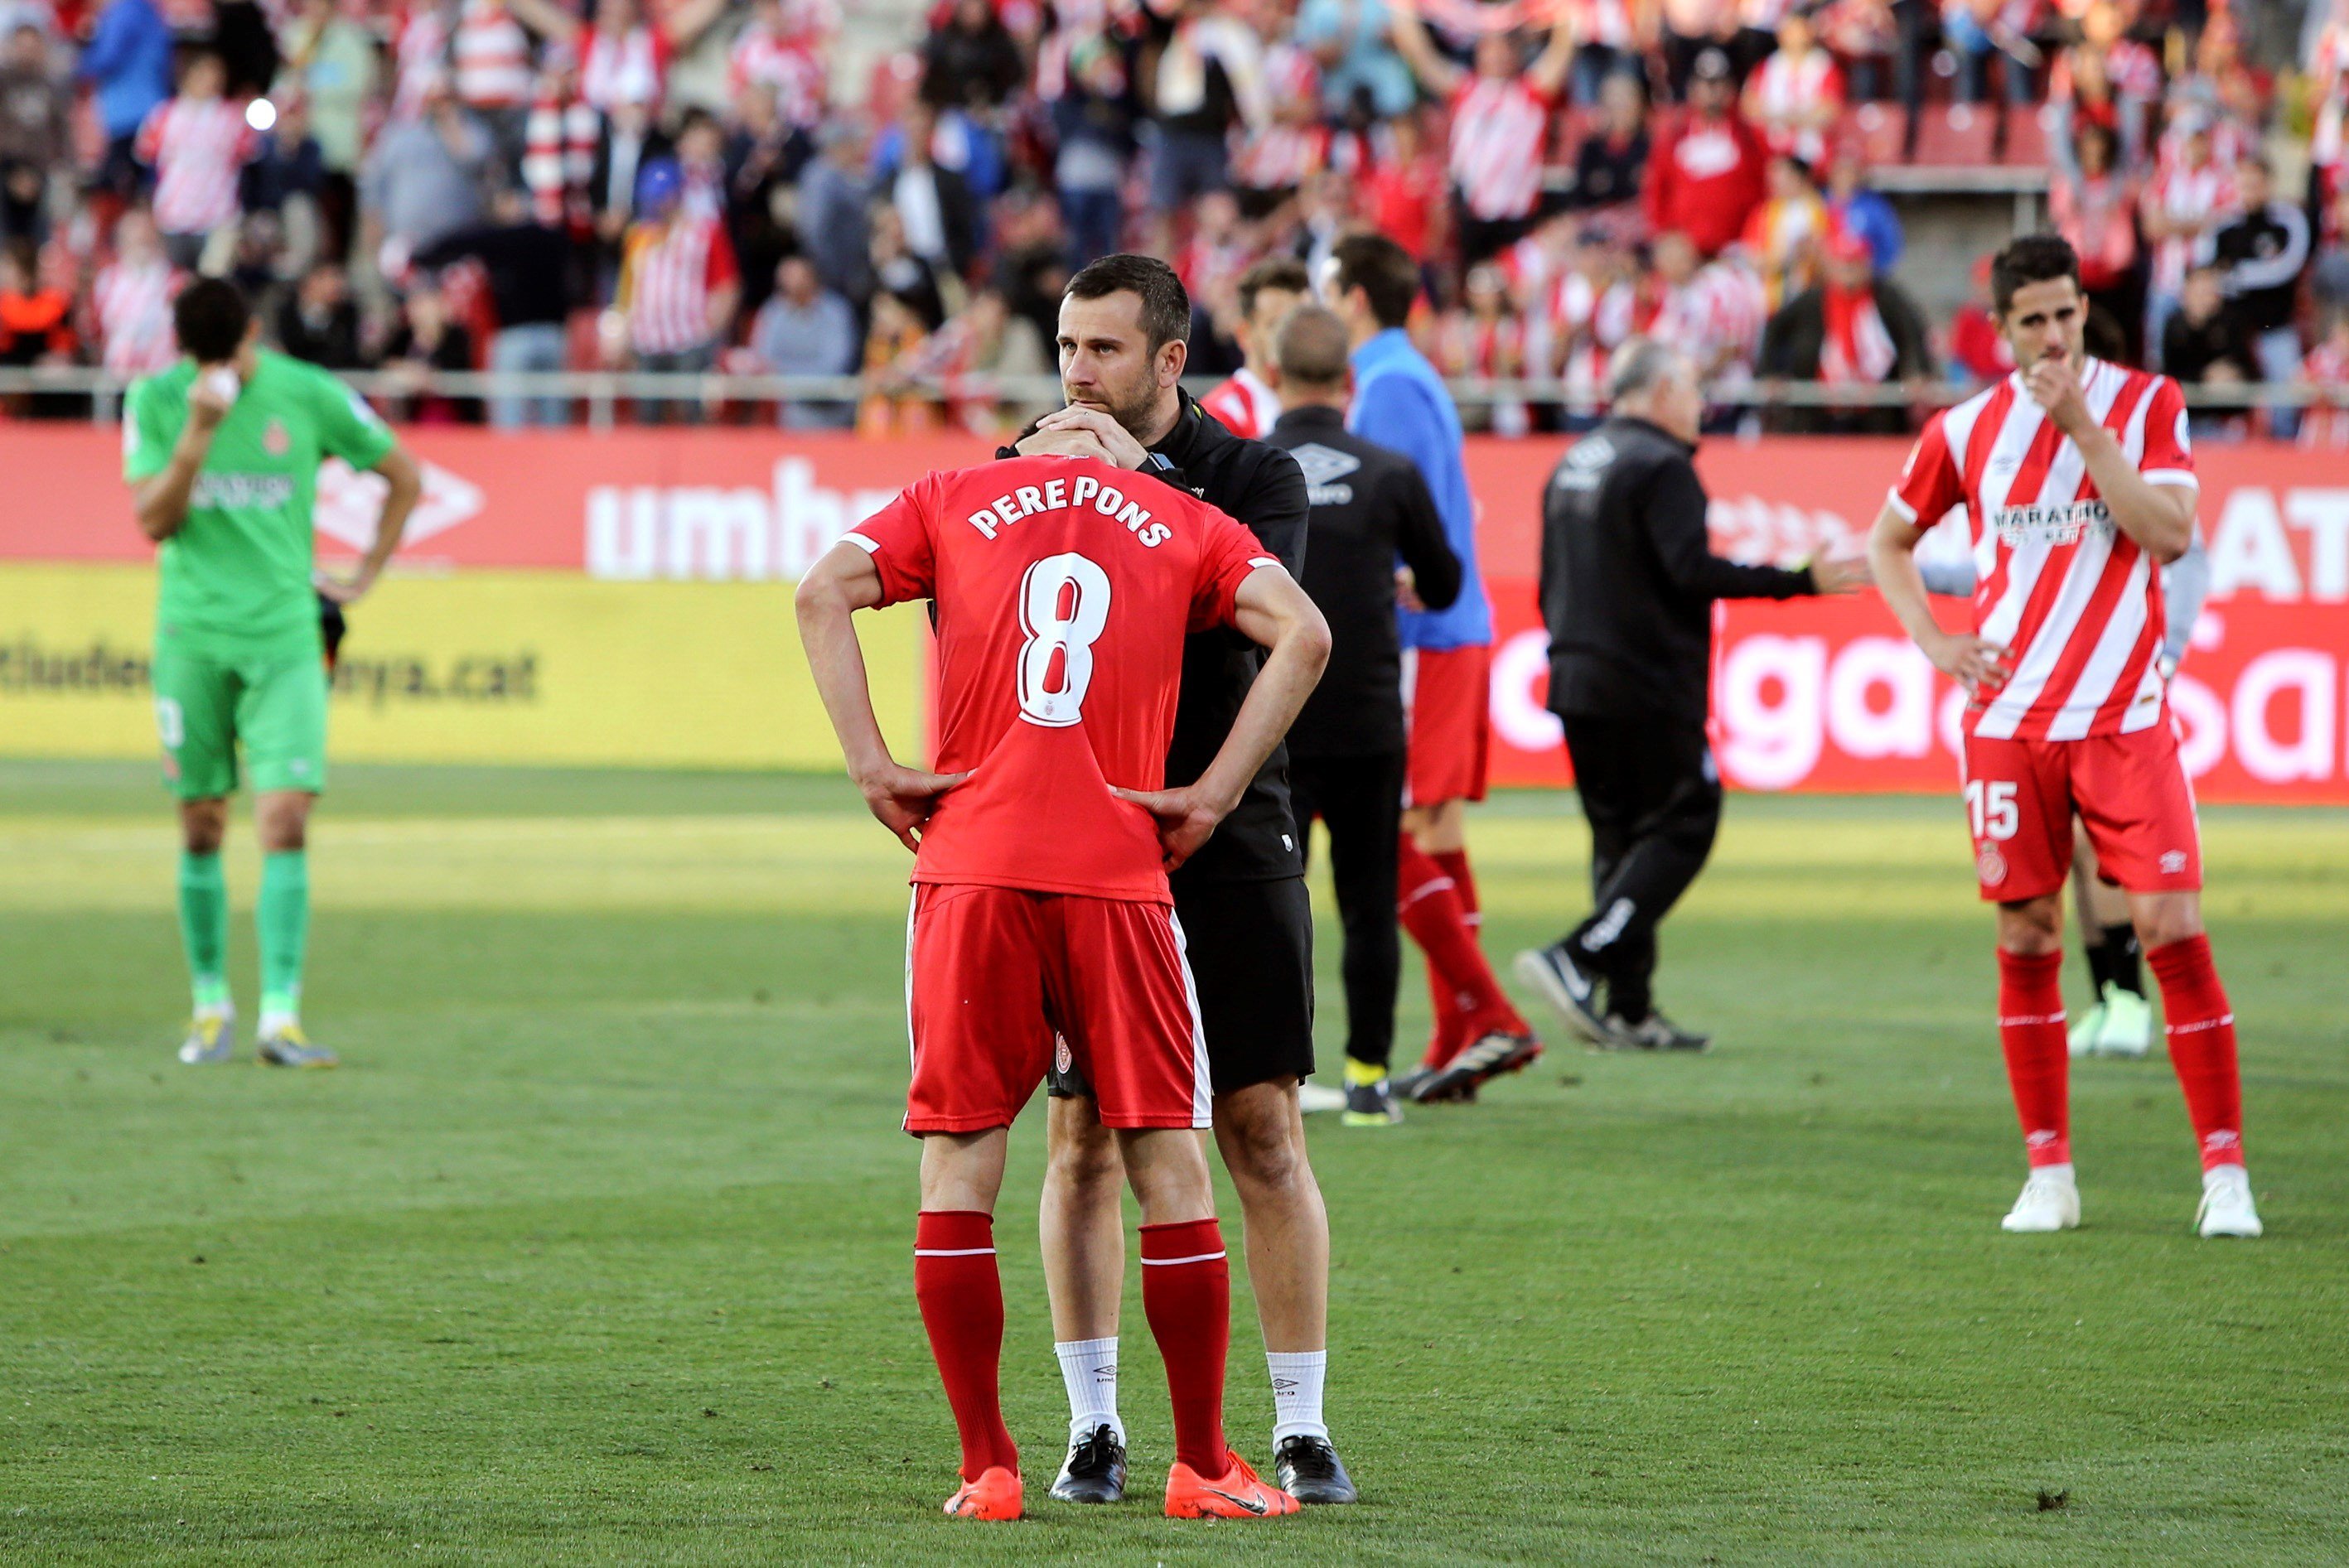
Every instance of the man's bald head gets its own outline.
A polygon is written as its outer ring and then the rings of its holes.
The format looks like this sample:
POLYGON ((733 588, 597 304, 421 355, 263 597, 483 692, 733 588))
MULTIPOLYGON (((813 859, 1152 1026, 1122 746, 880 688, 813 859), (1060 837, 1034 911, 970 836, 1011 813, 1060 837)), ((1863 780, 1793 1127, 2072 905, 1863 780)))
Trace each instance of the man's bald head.
POLYGON ((1350 389, 1350 339, 1346 324, 1335 312, 1318 304, 1300 304, 1285 317, 1277 331, 1273 358, 1278 373, 1280 392, 1285 404, 1344 402, 1350 389))

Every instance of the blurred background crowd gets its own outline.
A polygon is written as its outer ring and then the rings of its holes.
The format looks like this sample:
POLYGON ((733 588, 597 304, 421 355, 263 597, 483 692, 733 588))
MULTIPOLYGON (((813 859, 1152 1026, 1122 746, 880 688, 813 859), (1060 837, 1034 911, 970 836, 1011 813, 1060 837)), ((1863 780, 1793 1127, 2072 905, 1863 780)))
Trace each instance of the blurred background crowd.
MULTIPOLYGON (((193 272, 231 275, 255 295, 273 343, 336 370, 375 369, 389 411, 420 420, 566 421, 566 397, 445 395, 434 372, 616 368, 856 377, 834 397, 779 406, 793 428, 996 428, 1027 412, 998 382, 1051 372, 1055 307, 1068 273, 1105 251, 1137 248, 1174 260, 1196 302, 1192 368, 1209 377, 1240 366, 1250 337, 1238 280, 1268 256, 1317 263, 1350 228, 1375 227, 1424 259, 1419 335, 1448 374, 1510 384, 1468 404, 1476 422, 1505 433, 1568 427, 1588 416, 1612 346, 1639 332, 1688 346, 1717 389, 1721 423, 1898 430, 1910 409, 1832 402, 1757 415, 1741 389, 1776 383, 1971 384, 2005 371, 1965 249, 1908 242, 1921 201, 2022 190, 2082 253, 2106 353, 2160 366, 2190 384, 2302 383, 2349 397, 2349 0, 0 0, 0 366, 90 365, 124 377, 169 362, 171 294, 193 272)), ((2206 431, 2339 438, 2329 413, 2279 406, 2206 414, 2206 431)), ((773 418, 778 406, 641 402, 635 417, 773 418)), ((16 390, 10 416, 88 412, 88 398, 16 390)))

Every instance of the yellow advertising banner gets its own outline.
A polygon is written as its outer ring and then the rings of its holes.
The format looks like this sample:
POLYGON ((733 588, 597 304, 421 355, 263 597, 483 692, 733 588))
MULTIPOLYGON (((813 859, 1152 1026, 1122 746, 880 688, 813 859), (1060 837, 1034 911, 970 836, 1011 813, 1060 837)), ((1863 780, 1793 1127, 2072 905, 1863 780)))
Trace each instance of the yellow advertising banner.
MULTIPOLYGON (((572 572, 471 570, 452 577, 390 577, 356 606, 334 685, 329 755, 337 760, 742 768, 836 769, 842 761, 798 642, 788 583, 602 582, 572 572)), ((155 584, 152 567, 129 563, 0 562, 0 756, 91 758, 150 756, 158 751, 149 681, 155 584)), ((924 755, 921 609, 909 605, 857 618, 878 715, 900 758, 924 755)))

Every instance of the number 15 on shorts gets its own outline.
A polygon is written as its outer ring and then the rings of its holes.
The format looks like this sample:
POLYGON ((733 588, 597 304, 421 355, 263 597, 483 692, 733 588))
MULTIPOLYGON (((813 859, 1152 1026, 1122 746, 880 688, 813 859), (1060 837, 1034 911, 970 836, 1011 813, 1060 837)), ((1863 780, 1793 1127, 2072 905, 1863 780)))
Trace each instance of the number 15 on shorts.
POLYGON ((2006 841, 2013 838, 2019 830, 2018 785, 2012 781, 1969 780, 1964 787, 1971 835, 1977 840, 2006 841))

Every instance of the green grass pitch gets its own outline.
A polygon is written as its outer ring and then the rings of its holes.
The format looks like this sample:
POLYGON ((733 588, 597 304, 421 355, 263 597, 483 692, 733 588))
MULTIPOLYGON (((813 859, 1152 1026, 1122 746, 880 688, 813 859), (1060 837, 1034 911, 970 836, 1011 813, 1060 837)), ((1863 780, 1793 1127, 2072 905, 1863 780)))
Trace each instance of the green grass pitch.
MULTIPOLYGON (((1020 1525, 974 1528, 940 1518, 955 1449, 909 1290, 916 1148, 895 1130, 904 1079, 901 852, 836 780, 346 768, 316 821, 309 1023, 347 1062, 330 1075, 219 1068, 171 1060, 185 997, 170 903, 172 847, 164 802, 143 767, 0 764, 0 1561, 33 1563, 2338 1563, 2349 1558, 2349 813, 2209 811, 2209 919, 2242 1030, 2251 1160, 2270 1234, 2258 1243, 2197 1243, 2191 1136, 2166 1064, 2082 1063, 2074 1077, 2085 1229, 2043 1239, 1998 1233, 2023 1171, 1992 1032, 1990 942, 1954 801, 1733 799, 1715 865, 1665 931, 1667 1004, 1722 1040, 1705 1059, 1604 1058, 1561 1047, 1473 1109, 1423 1110, 1383 1132, 1311 1130, 1335 1233, 1331 1417, 1367 1501, 1262 1525, 1167 1522, 1154 1500, 1169 1452, 1163 1380, 1129 1283, 1123 1387, 1141 1501, 1106 1512, 1042 1501, 1064 1422, 1033 1240, 1040 1118, 1022 1119, 999 1229, 1008 1302, 1007 1399, 1035 1502, 1020 1525)), ((1567 799, 1521 795, 1487 805, 1473 827, 1496 955, 1551 934, 1581 905, 1585 835, 1567 799)), ((1234 1437, 1263 1462, 1269 1411, 1251 1302, 1237 1289, 1229 1407, 1234 1437)), ((250 1029, 254 856, 238 822, 233 965, 250 1029)), ((1334 934, 1323 921, 1324 1060, 1341 1036, 1334 934)), ((1404 1039, 1425 1028, 1415 959, 1405 986, 1404 1039)))

